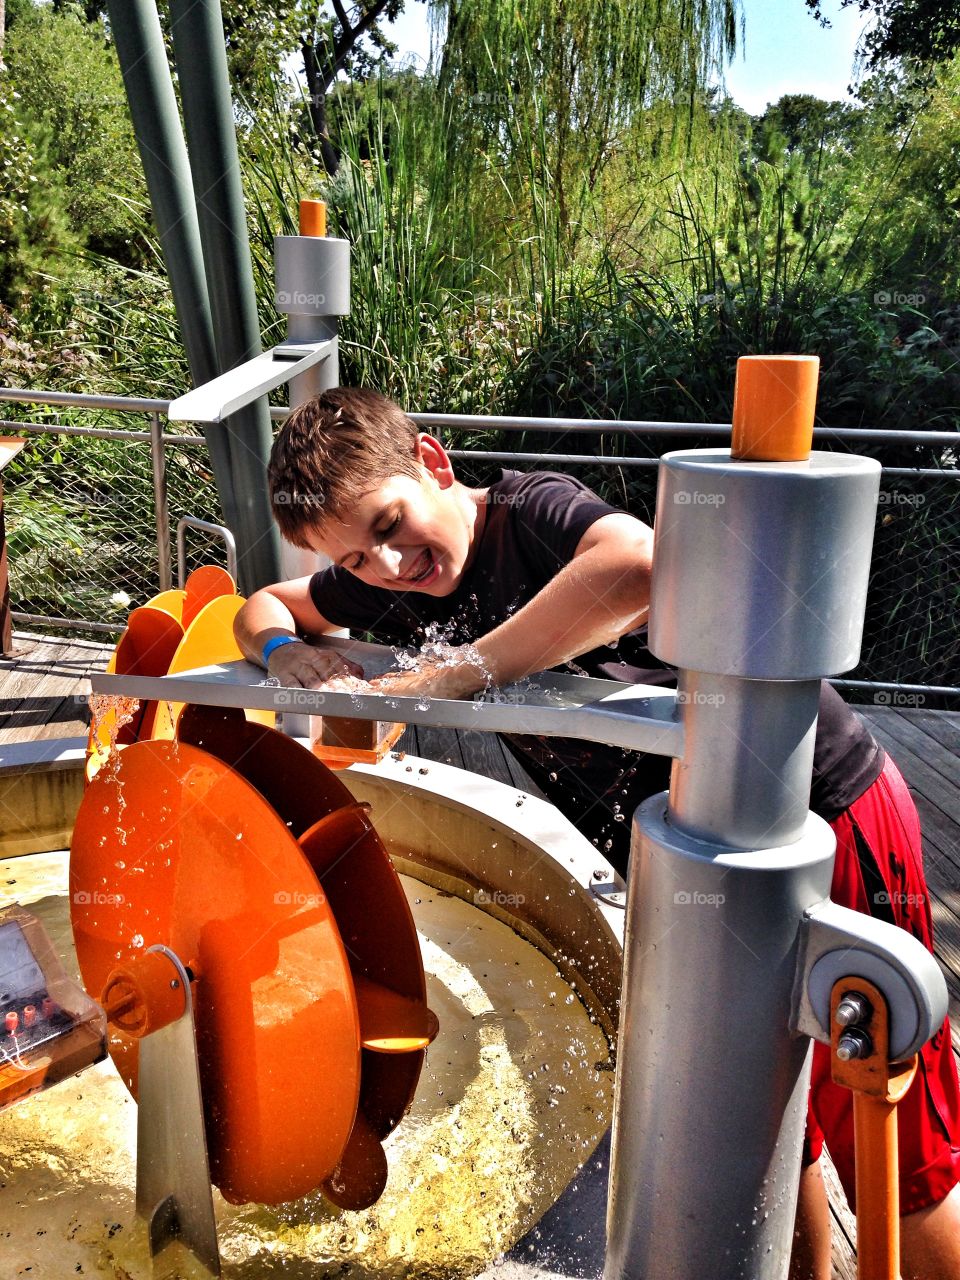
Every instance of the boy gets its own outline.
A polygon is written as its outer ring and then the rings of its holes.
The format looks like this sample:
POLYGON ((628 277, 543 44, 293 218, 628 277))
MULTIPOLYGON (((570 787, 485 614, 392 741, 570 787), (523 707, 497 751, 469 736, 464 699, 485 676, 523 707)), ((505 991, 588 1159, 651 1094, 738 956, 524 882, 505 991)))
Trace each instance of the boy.
MULTIPOLYGON (((268 478, 278 524, 288 541, 329 555, 332 568, 255 593, 237 616, 236 635, 243 652, 287 686, 315 686, 338 676, 363 676, 357 665, 311 647, 299 638, 347 627, 404 646, 438 636, 459 647, 455 664, 444 654, 424 657, 416 670, 384 677, 376 684, 385 692, 460 698, 575 659, 574 670, 631 682, 674 683, 644 645, 653 531, 629 515, 609 507, 576 480, 548 473, 510 473, 483 490, 459 484, 442 445, 421 433, 396 405, 372 391, 330 390, 292 413, 274 445, 268 478)), ((897 769, 834 690, 823 685, 810 807, 830 821, 838 838, 833 900, 893 920, 933 946, 915 810, 897 769)), ((900 1108, 902 1247, 905 1280, 960 1280, 960 1096, 947 1024, 923 1053, 916 1081, 900 1108)), ((632 813, 641 799, 668 786, 669 761, 590 743, 503 735, 547 795, 623 871, 627 861, 632 813)), ((829 1215, 818 1162, 824 1131, 851 1203, 853 1196, 851 1097, 829 1080, 829 1049, 817 1047, 792 1278, 827 1280, 830 1274, 829 1215)))

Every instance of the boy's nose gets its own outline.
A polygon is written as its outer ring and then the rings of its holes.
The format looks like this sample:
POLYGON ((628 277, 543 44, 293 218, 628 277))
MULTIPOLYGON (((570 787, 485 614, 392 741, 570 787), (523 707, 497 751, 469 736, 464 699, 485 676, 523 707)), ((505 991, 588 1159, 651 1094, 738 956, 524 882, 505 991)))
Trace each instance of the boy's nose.
POLYGON ((370 562, 378 576, 383 580, 392 581, 401 576, 401 553, 387 546, 378 546, 371 549, 370 556, 370 562))

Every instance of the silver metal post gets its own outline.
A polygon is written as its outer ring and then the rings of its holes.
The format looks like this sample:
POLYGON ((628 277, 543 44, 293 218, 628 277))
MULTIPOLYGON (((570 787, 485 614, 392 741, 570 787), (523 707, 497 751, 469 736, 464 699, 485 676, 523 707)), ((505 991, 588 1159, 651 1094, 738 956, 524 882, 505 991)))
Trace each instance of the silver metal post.
POLYGON ((168 502, 163 435, 159 414, 153 411, 150 420, 150 439, 156 534, 159 587, 162 592, 172 588, 172 574, 168 502))
MULTIPOLYGON (((318 342, 338 338, 339 316, 348 314, 350 306, 350 268, 349 243, 345 240, 322 236, 300 236, 275 237, 276 305, 287 317, 290 342, 318 342)), ((290 379, 289 400, 291 411, 323 391, 339 386, 338 350, 336 344, 327 360, 290 379)), ((305 576, 322 567, 322 562, 318 555, 281 541, 281 566, 285 580, 305 576)))
POLYGON ((680 669, 678 707, 684 726, 683 754, 674 766, 670 794, 651 798, 635 814, 629 886, 608 1221, 606 1280, 784 1280, 789 1263, 809 1075, 807 1040, 790 1033, 804 916, 829 895, 835 840, 828 824, 807 812, 820 678, 855 666, 859 653, 880 466, 869 459, 815 453, 802 464, 733 462, 725 449, 668 454, 662 459, 656 516, 650 638, 652 652, 680 669))

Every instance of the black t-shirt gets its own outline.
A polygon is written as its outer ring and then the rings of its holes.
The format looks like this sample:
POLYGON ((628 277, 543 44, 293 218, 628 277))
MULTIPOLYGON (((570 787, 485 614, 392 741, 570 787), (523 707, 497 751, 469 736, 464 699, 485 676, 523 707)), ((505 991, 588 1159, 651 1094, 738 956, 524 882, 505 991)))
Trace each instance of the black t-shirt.
MULTIPOLYGON (((556 473, 506 471, 487 491, 486 519, 474 557, 457 590, 443 597, 371 587, 340 566, 316 572, 309 585, 313 603, 324 618, 337 625, 372 634, 379 642, 405 646, 422 641, 428 625, 438 626, 448 643, 461 644, 476 640, 529 602, 572 558, 584 534, 599 518, 617 511, 574 478, 556 473)), ((883 752, 861 721, 831 686, 823 683, 815 747, 811 808, 829 821, 838 816, 876 780, 883 766, 883 752)), ((628 682, 674 686, 676 673, 648 652, 645 628, 622 636, 615 646, 602 646, 557 669, 628 682)), ((621 777, 626 763, 623 750, 575 740, 549 739, 549 752, 543 750, 546 741, 523 735, 504 735, 524 756, 548 767, 552 757, 589 776, 591 794, 597 795, 601 780, 621 777)), ((667 764, 660 758, 632 754, 633 773, 647 778, 651 792, 665 786, 667 764)))

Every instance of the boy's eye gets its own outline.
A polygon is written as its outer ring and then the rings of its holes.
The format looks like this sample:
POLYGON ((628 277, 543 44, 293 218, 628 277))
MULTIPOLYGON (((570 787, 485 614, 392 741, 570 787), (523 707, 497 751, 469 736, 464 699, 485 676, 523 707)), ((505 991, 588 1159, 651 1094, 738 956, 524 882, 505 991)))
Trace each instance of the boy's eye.
MULTIPOLYGON (((399 512, 385 529, 375 531, 375 535, 381 542, 389 537, 396 531, 400 524, 402 519, 402 512, 399 512)), ((356 561, 352 564, 344 566, 352 572, 356 572, 364 566, 365 558, 363 554, 359 553, 356 561)))

